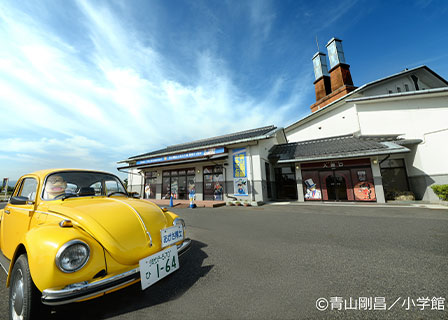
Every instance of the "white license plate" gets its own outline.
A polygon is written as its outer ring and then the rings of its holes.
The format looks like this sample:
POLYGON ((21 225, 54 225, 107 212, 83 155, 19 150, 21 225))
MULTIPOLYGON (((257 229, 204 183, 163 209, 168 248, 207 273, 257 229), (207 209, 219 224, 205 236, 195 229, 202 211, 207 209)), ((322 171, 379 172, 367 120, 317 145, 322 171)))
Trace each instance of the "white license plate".
POLYGON ((172 227, 171 227, 161 230, 162 249, 163 248, 169 246, 180 241, 184 239, 184 234, 182 225, 177 225, 172 227))
POLYGON ((176 245, 143 259, 139 261, 140 268, 141 282, 142 290, 144 290, 158 281, 163 278, 170 274, 179 269, 179 262, 177 249, 176 245))

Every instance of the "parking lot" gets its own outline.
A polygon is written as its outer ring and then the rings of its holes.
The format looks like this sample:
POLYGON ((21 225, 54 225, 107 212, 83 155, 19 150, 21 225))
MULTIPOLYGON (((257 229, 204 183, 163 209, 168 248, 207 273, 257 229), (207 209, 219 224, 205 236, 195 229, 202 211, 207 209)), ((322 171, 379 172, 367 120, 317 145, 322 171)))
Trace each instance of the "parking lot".
MULTIPOLYGON (((49 309, 47 319, 286 319, 342 318, 347 319, 448 319, 448 281, 447 277, 448 253, 448 211, 423 208, 373 207, 368 206, 266 205, 261 207, 226 207, 210 209, 172 209, 186 220, 188 236, 194 240, 191 250, 180 261, 181 269, 143 292, 138 284, 98 299, 49 309), (319 298, 318 306, 324 311, 317 310, 316 302, 319 298), (439 302, 435 308, 431 301, 439 302), (428 308, 426 297, 430 300, 428 308), (353 308, 356 299, 357 307, 353 308)), ((8 292, 5 286, 6 277, 3 271, 0 275, 0 314, 6 317, 8 292)))

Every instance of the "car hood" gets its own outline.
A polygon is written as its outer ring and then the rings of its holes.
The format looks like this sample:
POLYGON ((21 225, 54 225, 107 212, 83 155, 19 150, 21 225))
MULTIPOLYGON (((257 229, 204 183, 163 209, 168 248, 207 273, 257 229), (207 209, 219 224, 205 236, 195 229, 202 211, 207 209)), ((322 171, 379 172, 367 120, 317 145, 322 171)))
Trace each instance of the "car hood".
POLYGON ((122 264, 131 265, 137 264, 139 260, 161 249, 161 235, 160 230, 169 227, 167 218, 160 208, 153 204, 146 201, 137 199, 120 197, 108 198, 94 198, 90 197, 85 199, 81 198, 68 199, 54 204, 49 205, 49 211, 66 217, 83 229, 96 239, 110 254, 116 261, 122 264), (149 231, 152 241, 152 247, 150 247, 150 237, 145 233, 149 231))

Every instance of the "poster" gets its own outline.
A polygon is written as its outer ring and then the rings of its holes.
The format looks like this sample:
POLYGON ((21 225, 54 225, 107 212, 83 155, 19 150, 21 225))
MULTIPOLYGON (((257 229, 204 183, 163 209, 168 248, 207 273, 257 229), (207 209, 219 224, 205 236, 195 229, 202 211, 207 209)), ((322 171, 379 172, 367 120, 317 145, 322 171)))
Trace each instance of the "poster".
POLYGON ((374 184, 368 181, 361 181, 355 185, 354 190, 356 200, 367 201, 375 201, 376 199, 374 184))
POLYGON ((233 166, 234 188, 234 194, 237 196, 248 196, 248 192, 247 169, 247 165, 246 148, 240 149, 233 149, 233 166))
POLYGON ((306 189, 305 198, 307 200, 320 200, 322 199, 322 195, 320 190, 316 188, 316 184, 314 182, 312 178, 308 179, 306 179, 305 182, 306 189))
POLYGON ((2 185, 1 190, 4 190, 6 195, 8 183, 9 178, 3 178, 3 182, 2 185))
POLYGON ((238 196, 248 196, 247 178, 235 178, 234 181, 234 187, 235 195, 238 196))

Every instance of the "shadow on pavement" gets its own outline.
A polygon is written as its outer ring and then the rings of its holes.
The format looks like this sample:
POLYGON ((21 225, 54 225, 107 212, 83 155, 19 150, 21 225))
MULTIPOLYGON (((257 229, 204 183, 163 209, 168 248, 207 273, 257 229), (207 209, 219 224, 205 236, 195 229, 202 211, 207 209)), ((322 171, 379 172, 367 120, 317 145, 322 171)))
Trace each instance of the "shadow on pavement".
POLYGON ((110 317, 114 317, 167 302, 181 296, 186 292, 202 277, 208 274, 214 265, 206 266, 202 266, 204 259, 209 256, 201 249, 208 246, 201 242, 192 240, 192 244, 190 250, 180 257, 180 269, 171 275, 161 280, 144 291, 142 291, 140 282, 129 287, 93 300, 56 307, 52 307, 45 312, 44 318, 49 319, 106 319, 110 317))

